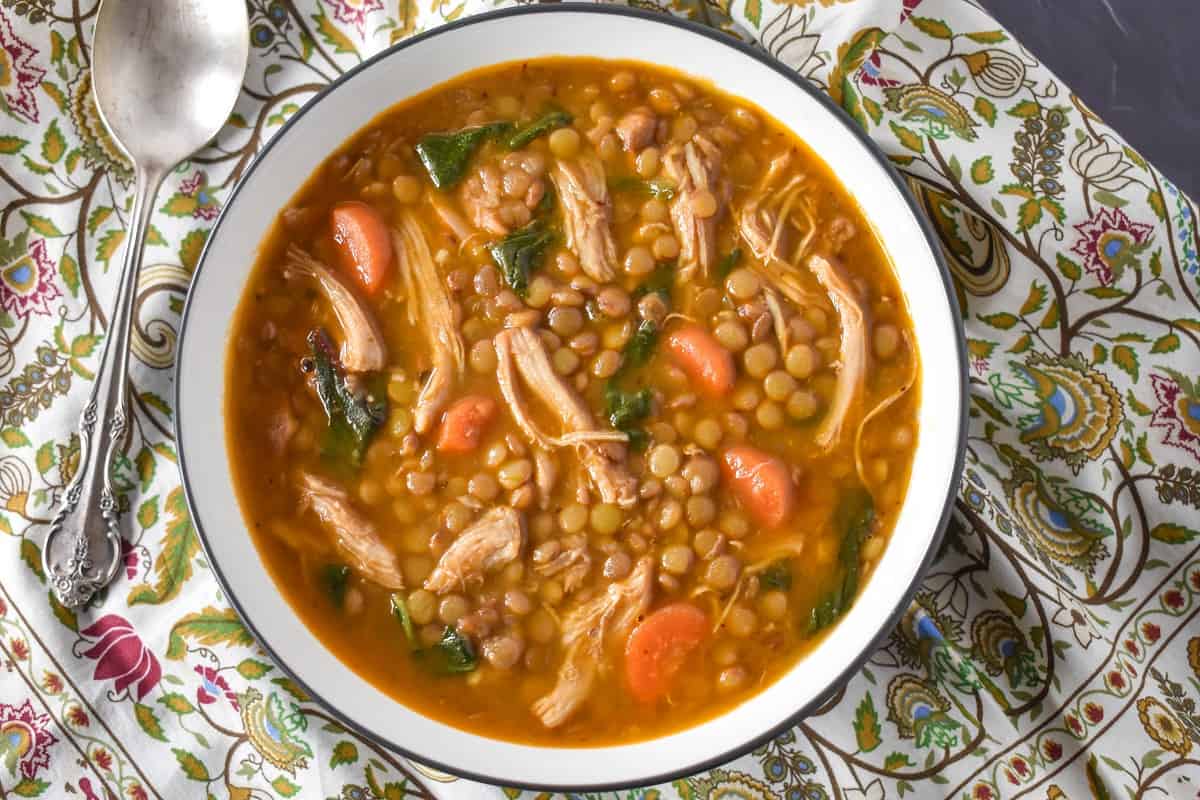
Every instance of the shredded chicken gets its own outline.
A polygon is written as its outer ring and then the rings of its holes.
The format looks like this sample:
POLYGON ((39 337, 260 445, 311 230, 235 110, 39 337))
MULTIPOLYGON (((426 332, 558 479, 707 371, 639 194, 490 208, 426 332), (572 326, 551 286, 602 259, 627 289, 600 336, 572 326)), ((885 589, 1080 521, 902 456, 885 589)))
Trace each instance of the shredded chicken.
POLYGON ((555 687, 533 704, 533 711, 546 727, 554 728, 566 721, 586 699, 604 662, 603 653, 606 640, 626 637, 640 615, 648 608, 651 596, 653 572, 651 558, 645 557, 638 562, 630 575, 622 581, 610 584, 605 592, 578 606, 566 615, 562 624, 562 642, 565 652, 555 687))
POLYGON ((717 145, 703 133, 696 133, 688 143, 675 145, 663 156, 663 166, 667 174, 676 183, 676 196, 669 209, 680 247, 680 267, 677 280, 682 283, 693 277, 698 270, 705 276, 716 264, 716 228, 728 202, 731 191, 728 181, 720 179, 721 154, 717 145), (704 191, 710 192, 717 201, 716 212, 707 217, 698 217, 693 208, 697 194, 704 191))
POLYGON ((498 384, 516 423, 533 445, 549 450, 553 447, 574 446, 592 484, 604 502, 630 508, 637 500, 637 482, 624 467, 624 451, 618 444, 628 440, 623 432, 599 430, 587 406, 574 390, 555 372, 540 337, 529 328, 509 328, 498 333, 493 340, 498 359, 497 374, 498 384), (532 421, 517 381, 518 372, 526 385, 561 421, 564 432, 559 438, 547 435, 532 421))
POLYGON ((569 593, 580 587, 591 568, 591 558, 588 548, 588 537, 583 534, 573 534, 561 538, 561 548, 556 556, 548 561, 534 566, 534 571, 545 577, 552 577, 561 573, 561 581, 564 592, 569 593))
POLYGON ((788 328, 777 293, 768 285, 763 290, 764 299, 770 315, 781 354, 786 354, 788 350, 788 328))
POLYGON ((567 244, 578 256, 583 271, 593 280, 603 283, 614 280, 617 263, 617 251, 611 228, 611 206, 604 168, 598 157, 586 152, 573 161, 556 160, 551 173, 551 178, 557 190, 563 213, 567 244))
POLYGON ((535 477, 535 484, 539 493, 539 506, 544 510, 549 508, 551 501, 551 494, 558 477, 558 465, 548 452, 540 448, 535 448, 534 455, 535 477))
POLYGON ((472 237, 474 232, 464 217, 453 206, 449 200, 435 192, 431 192, 428 196, 430 204, 441 221, 459 241, 460 245, 472 237))
POLYGON ((341 277, 297 246, 292 244, 287 253, 284 269, 285 277, 299 276, 313 280, 318 284, 333 309, 342 330, 343 338, 339 356, 343 366, 354 373, 381 370, 386 364, 386 348, 382 332, 373 314, 341 277))
POLYGON ((465 365, 464 347, 455 320, 454 311, 447 291, 437 272, 420 224, 410 213, 401 213, 397 230, 393 230, 393 239, 408 298, 407 306, 409 322, 422 325, 429 346, 432 364, 428 377, 418 396, 414 410, 414 427, 418 433, 426 433, 437 423, 441 411, 449 400, 456 376, 461 374, 465 365))
POLYGON ((626 151, 635 152, 644 148, 653 143, 658 120, 652 110, 646 107, 638 107, 628 112, 617 122, 616 131, 626 151))
POLYGON ((524 519, 519 512, 509 506, 498 506, 488 512, 461 533, 443 554, 424 584, 426 590, 439 594, 463 588, 468 580, 478 578, 517 559, 525 543, 524 519))
POLYGON ((334 484, 310 473, 303 473, 300 482, 301 501, 304 506, 312 509, 334 536, 337 549, 363 577, 389 589, 401 589, 405 585, 395 555, 382 540, 371 522, 353 507, 346 492, 334 484))
POLYGON ((822 449, 828 451, 837 444, 848 416, 862 395, 865 383, 868 356, 865 315, 854 290, 830 260, 814 254, 807 263, 810 269, 827 292, 840 317, 840 364, 834 392, 828 411, 816 430, 814 441, 822 449))

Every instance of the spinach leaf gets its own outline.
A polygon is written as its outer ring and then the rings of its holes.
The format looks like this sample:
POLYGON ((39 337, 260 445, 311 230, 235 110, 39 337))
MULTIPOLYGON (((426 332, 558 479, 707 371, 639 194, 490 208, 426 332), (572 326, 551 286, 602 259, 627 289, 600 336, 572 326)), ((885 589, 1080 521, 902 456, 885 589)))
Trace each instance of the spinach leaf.
POLYGON ((742 256, 742 251, 740 247, 734 247, 728 254, 721 259, 716 268, 716 275, 719 280, 723 280, 730 274, 740 261, 742 256))
POLYGON ((342 564, 327 564, 321 570, 319 575, 321 583, 334 606, 340 609, 343 604, 348 582, 351 572, 350 567, 342 564))
POLYGON ((540 219, 536 219, 523 227, 488 246, 493 259, 509 286, 520 296, 525 296, 532 271, 541 265, 547 248, 555 239, 554 231, 548 229, 540 219))
POLYGON ((607 418, 613 427, 626 433, 630 438, 630 446, 637 451, 646 445, 648 436, 638 426, 652 412, 652 394, 649 387, 634 391, 623 389, 621 385, 622 380, 628 373, 645 365, 652 356, 658 339, 658 327, 653 321, 645 320, 639 326, 624 348, 621 368, 609 379, 604 391, 607 418))
POLYGON ((332 341, 323 329, 315 329, 309 333, 307 340, 310 347, 317 395, 330 423, 321 450, 336 462, 358 466, 369 441, 386 417, 386 395, 377 380, 363 392, 352 391, 334 353, 332 341))
POLYGON ((552 185, 547 183, 542 197, 533 210, 533 216, 536 218, 545 218, 554 210, 556 199, 555 191, 552 185))
POLYGON ((792 587, 792 577, 790 565, 787 559, 780 559, 770 565, 758 575, 761 589, 787 591, 792 587))
POLYGON ((637 300, 648 294, 658 294, 669 305, 672 299, 671 293, 676 265, 672 262, 659 262, 649 277, 632 292, 632 299, 637 300))
POLYGON ((875 517, 873 499, 865 489, 857 488, 843 492, 833 518, 834 529, 841 531, 842 538, 839 550, 839 561, 843 574, 838 584, 818 601, 811 613, 807 629, 809 635, 828 627, 842 615, 856 597, 860 572, 859 556, 862 545, 871 534, 875 517))
POLYGON ((478 656, 470 639, 451 626, 446 626, 442 639, 429 649, 416 652, 415 655, 423 659, 427 667, 437 674, 450 675, 470 673, 478 667, 478 656))
POLYGON ((507 144, 510 149, 515 150, 522 148, 535 139, 555 129, 569 125, 573 122, 574 118, 570 113, 562 110, 551 110, 537 119, 513 132, 508 138, 507 144))
POLYGON ((415 148, 418 157, 426 169, 436 188, 443 189, 451 187, 463 177, 472 157, 478 148, 486 139, 508 133, 513 127, 512 122, 497 122, 468 128, 453 132, 431 133, 421 138, 415 148))
POLYGON ((410 647, 410 649, 415 650, 419 648, 415 630, 404 596, 398 592, 392 594, 390 598, 392 612, 400 624, 410 647))
POLYGON ((610 191, 617 192, 631 192, 646 196, 667 200, 673 199, 675 195, 675 186, 670 182, 663 180, 646 180, 634 176, 626 175, 624 176, 615 176, 609 180, 610 191))

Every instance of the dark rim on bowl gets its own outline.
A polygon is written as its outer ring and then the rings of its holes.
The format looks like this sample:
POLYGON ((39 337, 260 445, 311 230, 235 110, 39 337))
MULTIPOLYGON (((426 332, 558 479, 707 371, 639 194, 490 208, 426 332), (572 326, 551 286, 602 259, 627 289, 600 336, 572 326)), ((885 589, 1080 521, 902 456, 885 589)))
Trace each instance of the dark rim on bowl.
MULTIPOLYGON (((203 275, 209 248, 226 219, 226 212, 268 151, 323 98, 362 71, 399 50, 456 29, 506 17, 549 13, 618 15, 680 28, 731 48, 780 74, 832 112, 850 134, 862 143, 892 180, 917 220, 939 270, 953 319, 957 321, 955 347, 959 371, 960 399, 953 472, 936 529, 916 575, 864 650, 813 700, 797 709, 783 722, 715 756, 626 782, 559 785, 531 784, 497 775, 485 775, 439 761, 437 757, 417 753, 382 737, 362 723, 349 718, 298 677, 257 630, 231 589, 213 554, 193 498, 181 433, 182 397, 178 375, 183 372, 182 345, 177 348, 174 430, 179 451, 180 472, 188 508, 209 562, 228 600, 259 645, 309 696, 349 730, 410 759, 469 780, 541 791, 606 791, 659 784, 725 764, 772 739, 792 727, 827 700, 828 696, 861 668, 888 632, 900 621, 919 584, 939 550, 957 494, 965 457, 964 441, 967 425, 967 358, 960 313, 947 264, 934 231, 892 164, 861 128, 823 92, 764 51, 717 30, 664 13, 621 6, 559 4, 521 6, 482 13, 423 32, 383 50, 344 73, 309 100, 260 151, 233 188, 206 243, 197 266, 192 285, 203 275)), ((185 339, 194 294, 189 290, 180 325, 179 343, 185 339)))

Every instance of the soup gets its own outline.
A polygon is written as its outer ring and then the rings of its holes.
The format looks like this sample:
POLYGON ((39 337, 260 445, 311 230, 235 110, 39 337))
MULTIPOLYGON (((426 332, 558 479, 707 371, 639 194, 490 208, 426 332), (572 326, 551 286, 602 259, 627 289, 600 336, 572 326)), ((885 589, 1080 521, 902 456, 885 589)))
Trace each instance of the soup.
POLYGON ((279 589, 314 633, 353 671, 406 705, 455 727, 506 740, 564 746, 630 742, 692 726, 748 698, 788 670, 837 623, 880 558, 905 493, 916 439, 918 355, 896 276, 873 232, 837 179, 796 137, 752 106, 679 74, 640 63, 559 58, 504 65, 468 74, 387 110, 326 160, 285 208, 264 244, 237 313, 228 354, 227 439, 235 482, 249 530, 279 589))

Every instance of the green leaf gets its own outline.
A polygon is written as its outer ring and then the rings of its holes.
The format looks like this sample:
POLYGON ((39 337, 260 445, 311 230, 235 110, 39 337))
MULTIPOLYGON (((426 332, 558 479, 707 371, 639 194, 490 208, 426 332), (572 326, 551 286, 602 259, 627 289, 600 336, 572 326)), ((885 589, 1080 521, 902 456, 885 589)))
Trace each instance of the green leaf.
POLYGON ((947 40, 953 38, 953 31, 944 21, 931 18, 914 16, 910 20, 917 28, 930 37, 938 39, 947 40))
POLYGON ((172 750, 186 776, 195 781, 207 782, 209 779, 209 773, 206 766, 198 757, 187 751, 180 748, 172 748, 172 750))
POLYGON ((1070 280, 1078 280, 1082 274, 1081 266, 1076 262, 1060 253, 1056 254, 1056 261, 1058 269, 1064 276, 1070 280))
POLYGON ((523 148, 536 139, 554 130, 571 124, 575 120, 572 114, 562 110, 552 110, 513 132, 508 138, 506 142, 509 149, 516 150, 523 148))
POLYGON ((994 127, 997 116, 997 111, 994 104, 984 96, 981 95, 976 98, 974 105, 974 110, 990 127, 994 127))
POLYGON ((293 797, 301 788, 290 781, 284 776, 280 775, 270 782, 272 787, 280 796, 287 798, 293 797))
POLYGON ((1149 449, 1147 439, 1147 433, 1142 433, 1138 439, 1136 447, 1138 456, 1143 462, 1152 467, 1156 467, 1157 463, 1149 449))
POLYGON ((164 505, 168 518, 166 533, 162 541, 162 549, 155 563, 155 585, 142 584, 130 590, 127 602, 131 604, 159 604, 172 599, 177 595, 186 581, 192 574, 192 561, 199 550, 199 541, 189 515, 181 487, 177 487, 168 494, 164 505))
POLYGON ((174 217, 189 217, 199 206, 197 199, 191 196, 176 191, 164 204, 160 209, 161 212, 174 217))
POLYGON ((986 359, 990 357, 996 346, 995 342, 984 340, 968 338, 967 343, 968 351, 971 356, 977 358, 986 359))
POLYGON ((116 253, 124 239, 125 235, 124 229, 114 228, 106 232, 101 239, 97 247, 96 254, 97 260, 107 264, 116 253))
POLYGON ((191 702, 183 695, 176 692, 166 692, 158 700, 164 707, 173 712, 180 715, 194 712, 195 708, 191 702))
POLYGON ((246 658, 238 664, 236 669, 241 676, 248 680, 255 680, 263 677, 274 668, 273 666, 254 659, 246 658))
POLYGON ((190 272, 194 271, 197 264, 210 231, 209 229, 198 229, 191 231, 184 236, 180 243, 179 252, 179 257, 181 265, 190 272))
POLYGON ((0 431, 0 438, 9 448, 30 447, 31 443, 26 434, 18 428, 7 428, 0 431))
POLYGON ((141 484, 142 491, 145 492, 149 487, 155 475, 156 469, 156 464, 153 453, 149 448, 143 447, 138 453, 134 461, 141 484))
POLYGON ((744 8, 744 15, 748 21, 752 23, 756 28, 760 26, 761 22, 762 6, 761 0, 746 0, 744 8))
POLYGON ((1043 208, 1040 202, 1036 199, 1030 199, 1021 204, 1018 215, 1018 231, 1023 232, 1028 230, 1036 225, 1041 221, 1043 214, 1043 208))
POLYGON ((882 109, 876 101, 869 97, 862 97, 862 104, 864 109, 874 123, 879 126, 882 120, 882 109))
POLYGON ((511 122, 497 122, 488 124, 470 127, 451 132, 428 133, 420 139, 415 147, 417 155, 435 186, 444 190, 454 185, 463 177, 472 157, 485 140, 508 133, 513 127, 511 122))
POLYGON ((1019 598, 1002 590, 997 590, 997 594, 1016 619, 1019 620, 1024 616, 1027 605, 1027 599, 1019 598))
POLYGON ((1098 286, 1086 289, 1085 292, 1090 295, 1099 299, 1111 299, 1123 297, 1127 294, 1124 290, 1110 286, 1098 286))
POLYGON ((8 155, 17 153, 27 145, 28 141, 15 136, 9 136, 0 136, 0 154, 8 155))
POLYGON ((138 397, 144 404, 156 410, 164 416, 169 419, 171 418, 173 413, 171 408, 167 401, 157 394, 147 391, 139 394, 138 397))
POLYGON ((48 600, 52 610, 59 622, 73 632, 78 632, 78 621, 77 616, 74 610, 63 605, 55 595, 53 591, 48 591, 48 600))
POLYGON ((952 155, 948 163, 948 168, 956 183, 960 183, 962 178, 962 168, 957 156, 952 155))
MULTIPOLYGON (((1100 773, 1097 760, 1097 756, 1094 752, 1089 758, 1085 770, 1088 786, 1094 800, 1111 800, 1111 795, 1100 773)), ((1125 771, 1124 766, 1118 765, 1117 769, 1121 771, 1125 771)))
POLYGON ((42 564, 42 556, 41 551, 37 544, 31 540, 22 537, 19 550, 21 560, 26 564, 39 580, 41 583, 45 583, 45 576, 42 564))
POLYGON ((1178 335, 1172 332, 1165 335, 1156 340, 1151 351, 1153 353, 1164 353, 1173 352, 1179 349, 1180 345, 1180 339, 1178 335))
POLYGON ((30 159, 27 155, 23 155, 22 158, 23 163, 27 169, 37 175, 42 176, 50 174, 52 170, 50 167, 30 159))
POLYGON ((1066 213, 1064 208, 1060 202, 1050 197, 1041 197, 1039 201, 1043 210, 1048 213, 1057 221, 1061 224, 1066 220, 1066 213))
POLYGON ((50 785, 49 783, 43 780, 35 778, 23 778, 11 789, 10 794, 17 797, 28 798, 35 798, 41 796, 50 785))
POLYGON ((157 227, 152 224, 148 226, 145 242, 147 245, 162 246, 167 244, 166 239, 158 229, 157 227))
POLYGON ((884 770, 891 771, 907 766, 914 765, 909 756, 901 752, 892 752, 884 759, 884 770))
POLYGON ((65 235, 49 218, 22 211, 21 214, 30 229, 46 237, 61 237, 65 235))
POLYGON ((881 725, 870 693, 866 693, 857 708, 853 724, 859 749, 863 752, 870 752, 881 744, 881 725))
POLYGON ((1040 106, 1035 102, 1031 100, 1022 100, 1006 112, 1011 116, 1019 118, 1037 118, 1040 114, 1040 106))
POLYGON ((178 463, 176 454, 171 445, 165 442, 160 442, 152 445, 152 448, 155 452, 167 459, 173 463, 178 463))
POLYGON ((526 294, 531 274, 542 265, 546 250, 556 239, 554 232, 545 227, 541 219, 536 219, 523 227, 509 234, 502 239, 489 245, 488 249, 494 262, 512 290, 522 297, 526 294))
POLYGON ((334 48, 335 53, 357 55, 357 50, 349 38, 336 27, 324 13, 317 13, 312 18, 316 23, 317 32, 326 44, 334 48))
POLYGON ((35 463, 39 473, 44 475, 47 471, 53 467, 55 463, 54 446, 53 440, 49 440, 42 445, 37 451, 35 463))
POLYGON ((1106 206, 1118 209, 1128 205, 1128 201, 1106 190, 1098 190, 1093 193, 1093 198, 1098 202, 1106 206))
POLYGON ((72 357, 79 358, 85 358, 91 356, 102 337, 97 334, 80 334, 72 340, 69 353, 72 357))
POLYGON ((1030 315, 1036 312, 1042 308, 1046 300, 1048 292, 1046 287, 1033 280, 1029 293, 1019 312, 1023 316, 1030 315))
POLYGON ((971 175, 972 179, 975 183, 980 185, 985 184, 992 180, 994 176, 994 172, 990 156, 984 156, 974 161, 971 168, 971 175))
POLYGON ((87 226, 89 233, 94 234, 99 227, 113 212, 113 208, 109 206, 98 206, 88 215, 87 226))
POLYGON ((311 699, 306 692, 297 684, 288 677, 278 677, 271 680, 271 684, 275 684, 301 702, 307 702, 311 699))
POLYGON ((1131 348, 1125 345, 1118 345, 1112 349, 1112 357, 1113 363, 1130 375, 1136 383, 1139 377, 1139 361, 1135 351, 1131 348))
POLYGON ((1147 202, 1160 220, 1166 221, 1167 213, 1162 194, 1157 190, 1150 190, 1147 196, 1147 202))
POLYGON ((1159 248, 1152 254, 1149 265, 1151 273, 1154 277, 1159 277, 1162 272, 1162 262, 1161 258, 1163 249, 1159 248))
POLYGON ((1030 333, 1025 333, 1012 345, 1005 351, 1009 353, 1018 354, 1025 352, 1032 346, 1033 342, 1032 337, 1030 333))
POLYGON ((41 150, 42 157, 50 163, 56 163, 65 155, 67 143, 58 125, 57 119, 53 119, 44 134, 41 150))
POLYGON ((143 530, 151 527, 158 521, 158 504, 159 496, 155 495, 142 502, 139 507, 136 516, 138 523, 143 530))
POLYGON ((334 768, 343 764, 351 764, 357 762, 359 756, 356 745, 350 741, 344 740, 337 743, 334 748, 329 767, 334 768))
POLYGON ((140 703, 135 702, 134 707, 136 720, 143 731, 152 738, 164 742, 168 741, 160 722, 154 711, 150 706, 140 703))
POLYGON ((65 285, 73 297, 77 297, 80 284, 80 274, 78 265, 74 258, 65 251, 59 263, 59 272, 63 279, 65 285))
POLYGON ((1150 535, 1153 539, 1170 544, 1185 544, 1200 536, 1200 531, 1182 525, 1171 523, 1161 523, 1152 529, 1150 535))
POLYGON ((186 615, 178 620, 170 629, 166 657, 175 660, 183 658, 187 651, 187 640, 192 640, 198 644, 210 647, 219 644, 226 644, 232 646, 250 646, 254 640, 234 611, 230 608, 219 609, 208 605, 200 611, 186 615))
POLYGON ((987 315, 979 315, 981 320, 991 326, 1003 330, 1008 330, 1015 326, 1019 320, 1018 316, 1005 312, 998 312, 998 313, 987 315))
POLYGON ((983 31, 965 34, 967 38, 978 43, 985 44, 991 44, 1003 42, 1008 40, 1008 36, 1001 30, 991 30, 989 31, 983 31))
POLYGON ((917 153, 925 153, 925 148, 923 136, 908 128, 900 125, 893 121, 888 124, 902 146, 917 153))
POLYGON ((1152 409, 1140 402, 1131 390, 1127 390, 1126 401, 1129 407, 1136 413, 1141 416, 1150 416, 1152 413, 1152 409))

